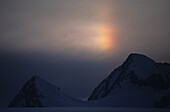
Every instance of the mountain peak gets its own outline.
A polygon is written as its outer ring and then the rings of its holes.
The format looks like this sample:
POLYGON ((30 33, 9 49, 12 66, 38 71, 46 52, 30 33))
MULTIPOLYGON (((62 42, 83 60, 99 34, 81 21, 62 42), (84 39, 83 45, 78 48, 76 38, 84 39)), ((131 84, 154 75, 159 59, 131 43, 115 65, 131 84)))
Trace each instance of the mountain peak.
POLYGON ((67 95, 63 92, 59 88, 54 85, 49 83, 45 80, 41 78, 38 76, 33 76, 32 78, 27 81, 21 89, 19 93, 15 96, 13 100, 10 102, 9 107, 36 107, 53 106, 77 106, 81 105, 81 101, 75 99, 67 95))
POLYGON ((120 105, 124 105, 127 100, 126 104, 135 105, 137 104, 136 100, 139 102, 138 105, 142 105, 140 104, 142 101, 143 105, 148 106, 152 106, 156 104, 155 106, 165 106, 169 105, 169 104, 165 102, 169 97, 165 97, 164 98, 162 94, 157 93, 157 89, 158 90, 166 94, 166 90, 167 92, 169 87, 170 88, 169 80, 170 78, 169 74, 170 72, 169 65, 164 66, 161 64, 156 63, 155 61, 148 57, 144 55, 135 53, 131 53, 123 64, 111 72, 111 74, 98 85, 94 91, 93 91, 88 100, 97 100, 99 99, 104 100, 109 99, 107 100, 113 99, 113 100, 117 99, 117 103, 116 101, 114 105, 118 105, 116 104, 120 103, 120 105), (148 99, 147 103, 148 102, 147 104, 145 100, 142 99, 148 99), (162 97, 162 99, 159 103, 159 98, 160 100, 162 97), (156 100, 158 100, 158 104, 157 102, 155 103, 156 100), (126 92, 128 94, 123 94, 126 92), (143 94, 140 93, 143 92, 143 94), (132 104, 129 103, 131 102, 132 104))
POLYGON ((24 106, 32 107, 36 106, 38 107, 42 107, 43 105, 41 101, 42 98, 43 100, 44 96, 43 94, 42 94, 40 89, 42 88, 41 86, 43 82, 47 83, 47 82, 42 80, 41 78, 37 76, 33 76, 30 80, 27 81, 21 89, 20 91, 14 98, 9 105, 9 107, 26 107, 24 106))
POLYGON ((131 53, 131 55, 130 53, 128 57, 131 58, 140 57, 144 57, 142 58, 146 57, 148 57, 142 54, 136 53, 131 53))
POLYGON ((31 79, 30 77, 30 81, 34 82, 40 80, 42 80, 40 77, 35 75, 35 77, 34 75, 31 79))
POLYGON ((35 75, 33 76, 32 77, 29 81, 36 83, 34 82, 42 82, 49 83, 40 77, 36 75, 35 75))
POLYGON ((31 79, 41 79, 39 76, 35 75, 34 76, 33 75, 31 79))
POLYGON ((157 70, 157 66, 155 61, 148 57, 144 55, 135 53, 131 53, 126 60, 123 65, 123 66, 127 66, 125 67, 127 68, 131 71, 132 71, 138 75, 138 78, 142 79, 146 79, 149 75, 150 74, 152 74, 154 70, 155 73, 157 70))
POLYGON ((131 53, 128 57, 127 60, 130 60, 128 59, 135 61, 148 61, 154 63, 155 63, 155 61, 148 57, 142 54, 135 53, 131 53))
POLYGON ((9 107, 35 107, 33 106, 37 107, 41 107, 50 103, 48 101, 47 104, 43 104, 45 103, 43 101, 47 99, 48 100, 50 100, 47 98, 53 99, 49 97, 54 96, 53 93, 53 91, 55 95, 63 94, 61 93, 60 92, 60 88, 57 87, 49 83, 43 79, 38 76, 33 76, 32 78, 27 81, 21 89, 20 91, 14 98, 9 105, 9 107))

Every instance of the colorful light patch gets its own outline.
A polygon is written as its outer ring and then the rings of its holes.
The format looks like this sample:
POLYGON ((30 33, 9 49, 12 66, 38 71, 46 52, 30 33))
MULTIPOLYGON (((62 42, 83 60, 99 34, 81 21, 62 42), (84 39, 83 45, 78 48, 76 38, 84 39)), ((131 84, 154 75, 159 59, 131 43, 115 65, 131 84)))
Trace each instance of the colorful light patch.
POLYGON ((106 24, 101 24, 103 25, 99 25, 98 30, 98 35, 97 39, 99 46, 99 47, 102 51, 106 51, 111 50, 114 46, 115 44, 113 40, 114 36, 113 38, 113 31, 112 27, 106 24))

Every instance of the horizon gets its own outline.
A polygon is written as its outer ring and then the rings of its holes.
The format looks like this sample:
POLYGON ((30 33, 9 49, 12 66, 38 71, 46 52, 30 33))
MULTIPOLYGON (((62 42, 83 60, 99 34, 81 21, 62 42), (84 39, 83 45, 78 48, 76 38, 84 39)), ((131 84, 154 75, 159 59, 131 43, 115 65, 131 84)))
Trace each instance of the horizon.
POLYGON ((130 0, 126 1, 120 0, 68 0, 70 1, 64 0, 48 1, 44 0, 28 1, 19 1, 1 0, 0 3, 1 8, 0 33, 0 83, 1 81, 0 90, 1 90, 0 97, 0 107, 7 107, 10 102, 19 91, 25 82, 33 76, 37 75, 60 88, 67 94, 75 98, 84 100, 88 98, 96 86, 112 72, 112 71, 123 63, 130 53, 135 53, 144 54, 157 62, 166 63, 170 63, 170 46, 169 48, 170 41, 169 37, 170 33, 169 31, 170 27, 170 0, 144 0, 140 1, 130 0))

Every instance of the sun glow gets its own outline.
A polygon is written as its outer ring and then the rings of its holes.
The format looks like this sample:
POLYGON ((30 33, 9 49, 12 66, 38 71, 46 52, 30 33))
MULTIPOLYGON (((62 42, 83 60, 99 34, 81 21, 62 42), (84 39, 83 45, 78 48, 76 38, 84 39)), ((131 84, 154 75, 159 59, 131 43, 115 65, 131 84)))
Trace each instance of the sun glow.
POLYGON ((63 28, 62 27, 56 31, 57 30, 53 30, 56 29, 55 26, 59 26, 55 24, 53 29, 49 31, 53 31, 54 35, 62 34, 61 35, 61 36, 64 35, 64 37, 62 39, 58 40, 56 40, 60 38, 55 38, 55 35, 53 40, 49 43, 53 43, 57 41, 57 42, 62 40, 63 42, 56 44, 52 44, 54 49, 59 48, 61 49, 62 48, 61 52, 66 51, 68 51, 64 53, 69 53, 65 55, 75 54, 77 55, 81 54, 82 55, 83 53, 88 54, 88 58, 90 57, 89 55, 91 55, 91 57, 95 57, 102 58, 102 59, 107 58, 113 55, 113 53, 115 53, 118 48, 117 41, 117 30, 115 22, 114 24, 112 9, 109 5, 109 3, 104 4, 102 3, 103 4, 97 6, 95 12, 92 16, 93 18, 86 21, 74 21, 66 23, 64 23, 68 26, 63 28), (70 33, 62 33, 66 31, 70 33), (67 43, 69 44, 64 44, 67 43))
POLYGON ((96 39, 98 46, 99 50, 103 52, 113 52, 111 51, 115 50, 116 45, 115 38, 116 37, 115 34, 115 28, 113 24, 113 21, 110 15, 112 15, 111 10, 109 3, 110 2, 105 2, 103 5, 103 2, 99 8, 98 13, 97 15, 99 20, 97 24, 96 22, 96 29, 95 27, 97 35, 96 39))
POLYGON ((98 29, 98 35, 97 39, 98 43, 99 46, 102 51, 107 51, 112 49, 112 47, 113 49, 115 44, 113 39, 114 37, 113 32, 113 28, 110 26, 106 24, 103 24, 99 26, 98 29))

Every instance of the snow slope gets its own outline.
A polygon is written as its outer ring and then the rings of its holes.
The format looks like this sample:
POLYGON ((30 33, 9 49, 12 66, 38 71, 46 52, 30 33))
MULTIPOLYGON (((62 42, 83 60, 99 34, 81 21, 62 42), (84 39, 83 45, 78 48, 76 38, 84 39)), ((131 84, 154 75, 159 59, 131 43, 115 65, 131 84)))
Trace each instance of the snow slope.
POLYGON ((0 108, 0 112, 169 112, 169 109, 165 109, 149 108, 123 108, 107 107, 49 107, 45 108, 45 107, 43 108, 0 108))

